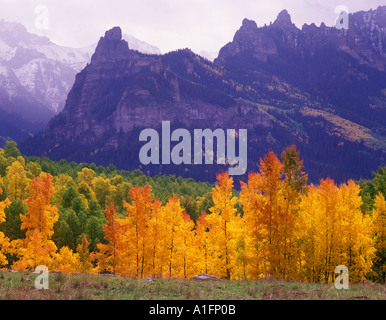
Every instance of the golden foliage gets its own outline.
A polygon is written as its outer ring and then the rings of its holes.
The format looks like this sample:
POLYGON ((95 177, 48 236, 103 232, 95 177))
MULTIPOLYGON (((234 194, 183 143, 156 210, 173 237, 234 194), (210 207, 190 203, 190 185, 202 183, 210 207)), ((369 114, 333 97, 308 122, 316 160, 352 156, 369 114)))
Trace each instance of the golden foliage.
MULTIPOLYGON (((54 177, 41 171, 38 166, 27 165, 27 170, 22 158, 10 163, 6 177, 2 178, 10 198, 0 202, 0 224, 6 221, 5 209, 14 201, 22 199, 27 211, 21 215, 21 228, 26 230, 26 238, 11 241, 0 231, 0 267, 8 265, 6 254, 12 253, 16 258, 11 268, 26 270, 41 265, 68 273, 78 272, 87 273, 109 272, 119 275, 132 277, 187 278, 204 273, 227 279, 248 279, 253 280, 269 277, 314 282, 332 282, 335 278, 335 266, 346 265, 349 269, 351 282, 364 281, 375 262, 385 271, 384 256, 375 253, 385 252, 386 201, 380 193, 376 198, 372 215, 363 215, 360 209, 362 203, 359 186, 351 180, 339 186, 331 179, 321 180, 319 185, 307 185, 307 176, 303 171, 303 164, 295 147, 289 147, 283 153, 280 160, 272 151, 261 160, 258 172, 249 174, 248 181, 242 183, 239 196, 234 189, 233 179, 227 172, 217 175, 218 182, 207 196, 214 202, 208 213, 201 214, 195 223, 184 210, 178 197, 174 195, 163 203, 153 197, 151 186, 131 186, 118 175, 111 179, 104 176, 97 176, 93 170, 85 168, 78 174, 76 181, 64 174, 54 177), (107 223, 103 227, 105 242, 97 244, 97 252, 90 252, 88 239, 84 236, 79 238, 76 252, 65 246, 58 249, 52 239, 55 224, 59 217, 57 206, 61 205, 69 188, 82 199, 82 204, 86 209, 89 201, 96 200, 104 210, 107 223), (116 206, 126 211, 120 217, 116 213, 116 206)), ((206 197, 196 201, 208 201, 206 197)))

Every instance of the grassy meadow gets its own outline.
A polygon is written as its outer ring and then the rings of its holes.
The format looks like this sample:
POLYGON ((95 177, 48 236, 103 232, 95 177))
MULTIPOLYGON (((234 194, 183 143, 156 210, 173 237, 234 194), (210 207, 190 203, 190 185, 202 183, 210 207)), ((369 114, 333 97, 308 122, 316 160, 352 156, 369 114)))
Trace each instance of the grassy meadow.
POLYGON ((69 275, 61 273, 49 275, 49 289, 36 290, 34 286, 34 280, 39 275, 25 272, 14 273, 6 272, 0 272, 0 300, 7 300, 224 300, 352 300, 386 300, 386 285, 368 282, 350 286, 349 290, 338 290, 331 284, 320 284, 287 282, 272 280, 263 280, 258 282, 246 281, 209 281, 183 280, 154 280, 113 277, 101 275, 69 275))

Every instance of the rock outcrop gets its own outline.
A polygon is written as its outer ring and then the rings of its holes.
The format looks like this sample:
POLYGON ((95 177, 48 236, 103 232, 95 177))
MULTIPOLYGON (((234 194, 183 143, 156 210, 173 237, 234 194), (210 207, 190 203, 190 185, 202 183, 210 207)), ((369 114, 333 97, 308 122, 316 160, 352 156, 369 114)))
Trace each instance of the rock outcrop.
POLYGON ((221 279, 220 278, 205 274, 200 274, 202 275, 197 275, 191 278, 191 280, 208 281, 219 281, 223 280, 221 279))

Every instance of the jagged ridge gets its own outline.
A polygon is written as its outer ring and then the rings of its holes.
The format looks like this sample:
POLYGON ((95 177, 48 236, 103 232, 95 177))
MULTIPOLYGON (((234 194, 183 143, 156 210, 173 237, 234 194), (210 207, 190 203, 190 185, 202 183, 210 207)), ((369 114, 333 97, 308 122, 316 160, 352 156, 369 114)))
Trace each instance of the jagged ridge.
MULTIPOLYGON (((245 19, 234 40, 222 49, 214 64, 187 50, 181 50, 161 56, 143 55, 129 49, 118 28, 111 29, 100 40, 91 62, 77 77, 62 113, 53 119, 45 132, 22 146, 23 151, 29 154, 44 154, 51 158, 93 162, 107 165, 112 163, 120 168, 131 169, 140 167, 138 159, 138 133, 141 128, 159 128, 162 121, 171 120, 173 127, 198 128, 247 128, 249 132, 249 170, 256 169, 259 157, 271 150, 279 153, 287 144, 297 144, 303 155, 313 181, 330 175, 339 181, 350 178, 368 177, 377 166, 385 162, 385 128, 380 116, 385 114, 385 97, 380 84, 386 76, 382 68, 382 51, 369 46, 367 56, 353 47, 361 57, 374 57, 363 62, 347 52, 342 43, 351 44, 349 34, 323 26, 303 26, 302 31, 293 25, 288 12, 282 11, 273 25, 258 28, 255 22, 245 19), (361 117, 366 110, 367 116, 361 117), (325 41, 331 36, 330 42, 325 41)), ((141 168, 151 174, 174 174, 212 181, 220 168, 213 166, 194 167, 190 166, 151 166, 141 168)), ((358 28, 365 32, 355 21, 368 16, 364 13, 352 14, 353 32, 358 28)), ((384 6, 369 16, 377 17, 384 12, 384 6)))

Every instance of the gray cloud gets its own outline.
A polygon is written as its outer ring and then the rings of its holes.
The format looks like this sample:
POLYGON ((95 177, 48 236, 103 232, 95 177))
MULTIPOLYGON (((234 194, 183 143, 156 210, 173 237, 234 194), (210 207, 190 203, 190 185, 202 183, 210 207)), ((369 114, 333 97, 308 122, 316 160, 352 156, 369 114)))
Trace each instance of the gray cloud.
POLYGON ((42 33, 58 44, 77 47, 86 46, 96 42, 103 33, 108 29, 114 26, 121 26, 124 32, 157 46, 164 52, 187 47, 198 53, 203 51, 216 52, 225 44, 230 41, 244 18, 255 20, 259 26, 273 22, 282 9, 287 9, 291 15, 293 21, 299 28, 305 23, 309 24, 313 22, 319 25, 322 21, 331 26, 336 18, 334 11, 335 7, 342 4, 346 4, 351 12, 363 10, 375 9, 380 5, 384 4, 384 0, 351 0, 346 2, 339 0, 317 1, 305 0, 288 1, 280 0, 263 1, 258 0, 107 0, 2 0, 0 4, 0 17, 8 21, 14 21, 23 23, 31 33, 42 33), (39 5, 45 5, 49 10, 49 29, 43 32, 35 29, 35 8, 39 5))

